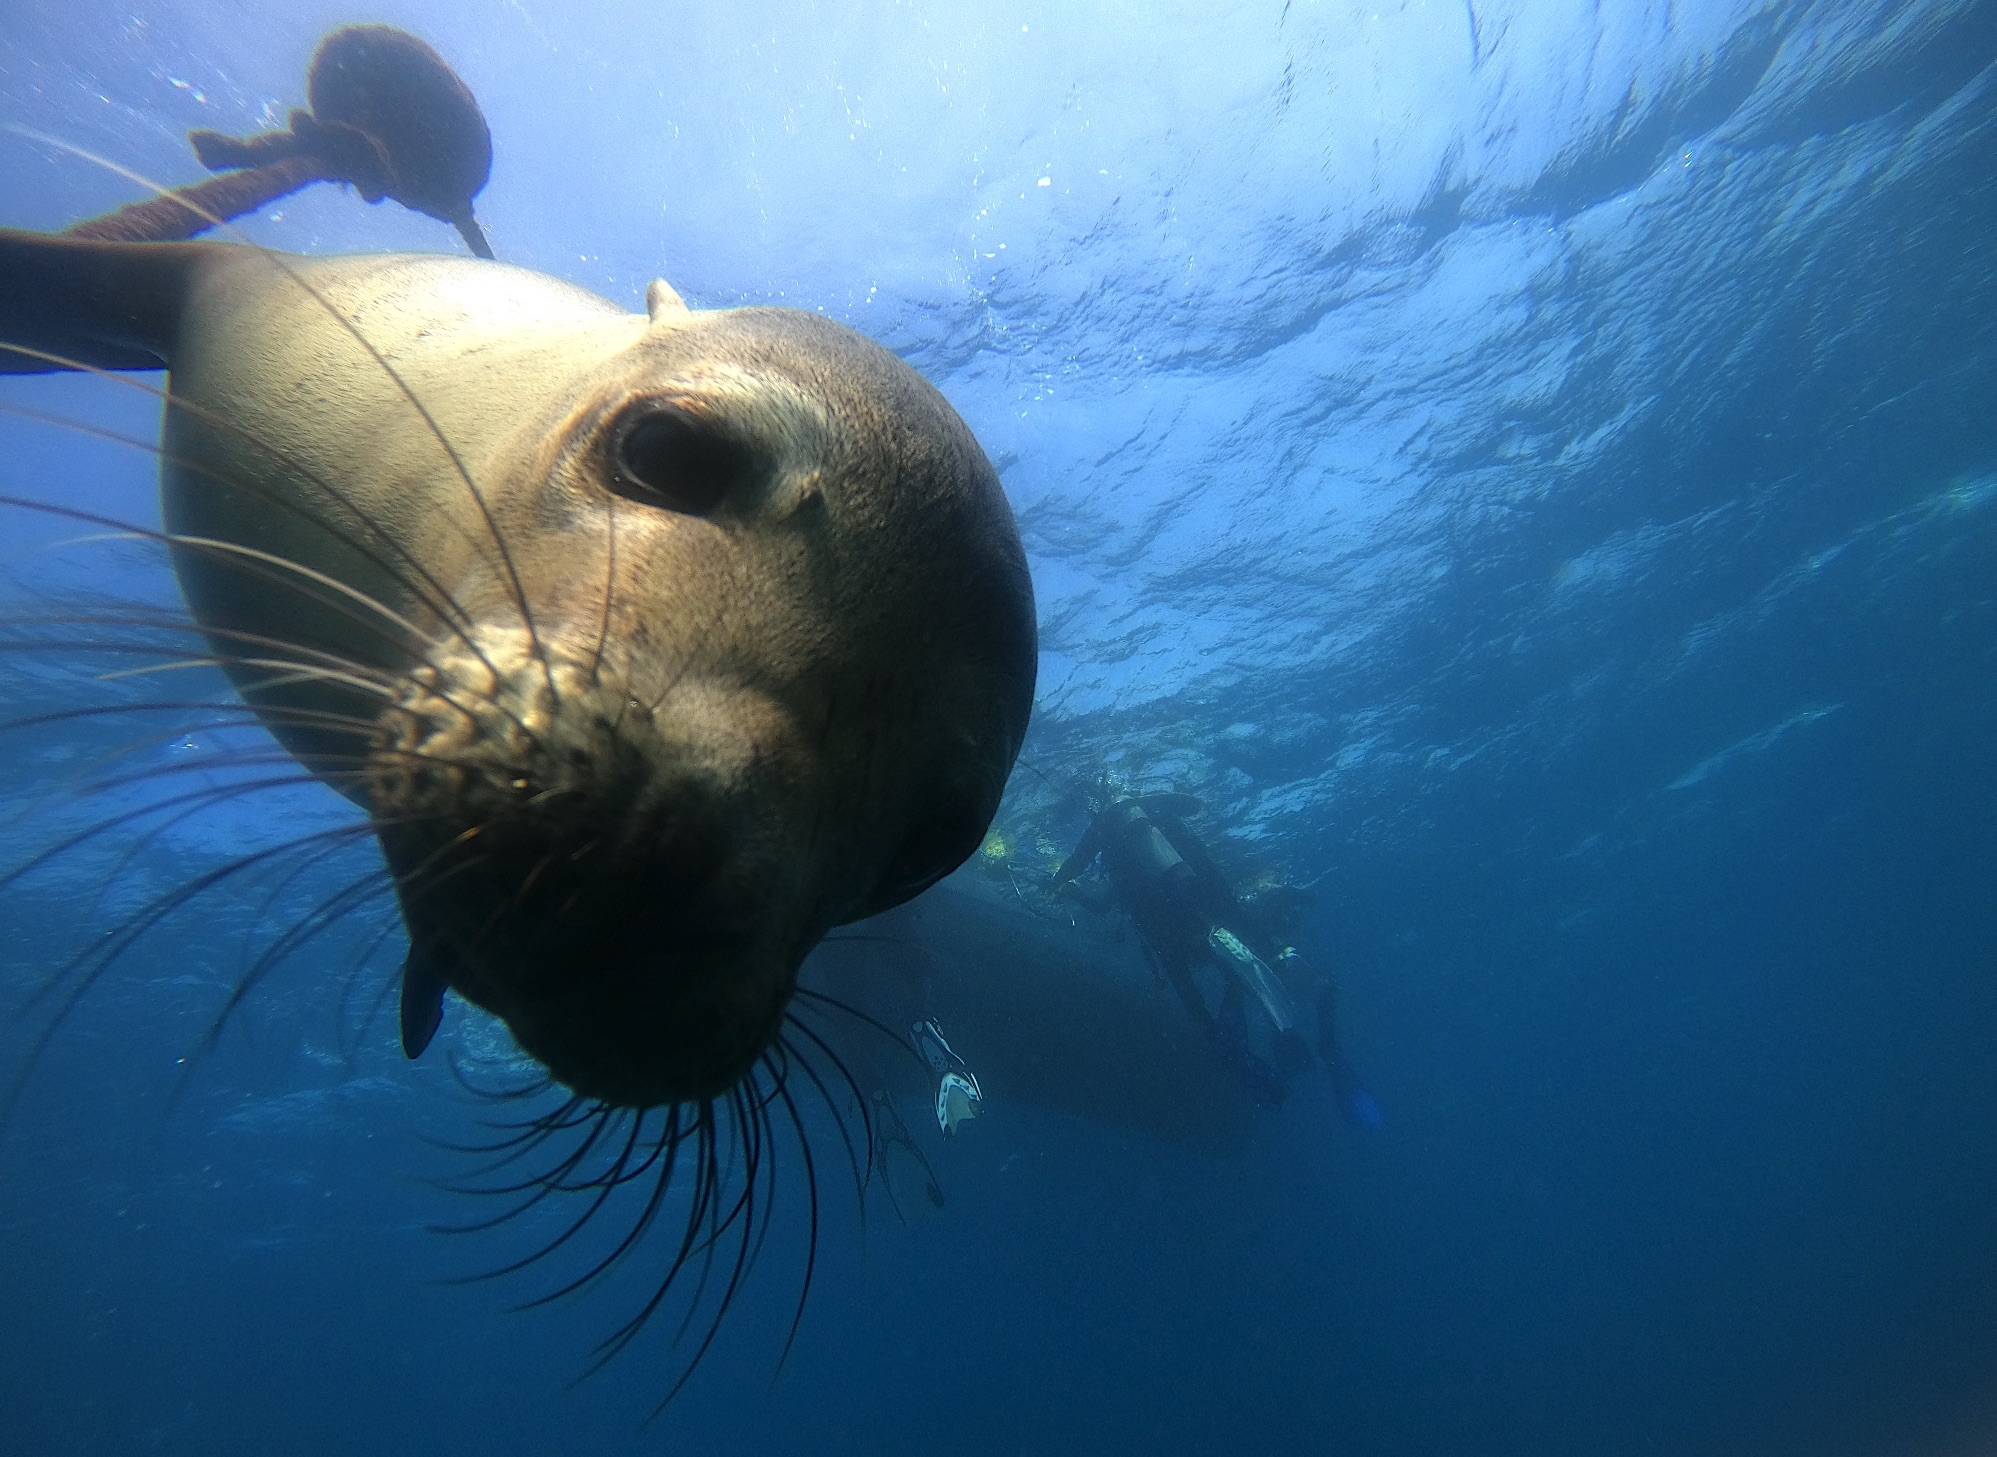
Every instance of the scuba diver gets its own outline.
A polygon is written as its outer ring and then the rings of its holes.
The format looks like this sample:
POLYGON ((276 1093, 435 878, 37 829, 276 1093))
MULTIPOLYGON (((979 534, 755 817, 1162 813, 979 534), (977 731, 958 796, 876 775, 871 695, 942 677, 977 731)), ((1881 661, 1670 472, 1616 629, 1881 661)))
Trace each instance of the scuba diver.
POLYGON ((1268 1107, 1286 1096, 1285 1076, 1306 1067, 1311 1056, 1300 1032, 1298 1007, 1277 966, 1299 983, 1316 987, 1317 1053, 1327 1068, 1343 1115, 1357 1127, 1378 1127, 1383 1120, 1378 1103, 1353 1073, 1337 1040, 1335 984, 1306 965, 1293 946, 1284 945, 1232 890, 1204 846, 1184 821, 1203 807, 1193 796, 1167 793, 1127 798, 1105 776, 1087 796, 1093 820, 1075 849, 1056 871, 1048 893, 1057 894, 1099 860, 1115 896, 1132 920, 1154 969, 1170 984, 1251 1096, 1268 1107), (1251 1043, 1245 1004, 1251 995, 1269 1023, 1269 1057, 1256 1052, 1251 1043), (1222 977, 1219 1009, 1212 1008, 1195 975, 1201 967, 1217 967, 1222 977))

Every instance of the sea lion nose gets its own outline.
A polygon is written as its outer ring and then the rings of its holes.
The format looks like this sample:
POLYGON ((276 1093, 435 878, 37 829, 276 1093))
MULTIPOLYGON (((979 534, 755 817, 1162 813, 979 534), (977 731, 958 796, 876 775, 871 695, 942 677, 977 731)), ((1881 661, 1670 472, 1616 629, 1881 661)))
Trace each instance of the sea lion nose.
POLYGON ((815 864, 799 850, 824 843, 800 810, 811 775, 801 736, 782 702, 743 684, 691 672, 635 709, 612 660, 602 673, 564 653, 544 664, 526 636, 503 626, 439 648, 382 720, 370 788, 378 835, 397 875, 413 953, 404 974, 403 1047, 416 1054, 434 1033, 445 987, 504 1019, 520 1046, 576 1092, 612 1105, 639 1107, 718 1096, 746 1073, 775 1038, 799 960, 823 927, 825 895, 799 867, 815 864))

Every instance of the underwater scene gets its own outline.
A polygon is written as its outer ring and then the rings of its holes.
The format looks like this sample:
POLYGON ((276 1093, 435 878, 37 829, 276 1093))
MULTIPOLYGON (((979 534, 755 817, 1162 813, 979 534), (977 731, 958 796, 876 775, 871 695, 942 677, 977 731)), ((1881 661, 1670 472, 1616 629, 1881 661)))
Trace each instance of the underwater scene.
POLYGON ((1373 1457, 1979 1457, 1997 1446, 1997 8, 1991 0, 1326 0, 978 5, 915 0, 395 0, 358 10, 321 0, 8 0, 0 38, 0 1453, 244 1457, 410 1454, 1346 1454, 1373 1457))

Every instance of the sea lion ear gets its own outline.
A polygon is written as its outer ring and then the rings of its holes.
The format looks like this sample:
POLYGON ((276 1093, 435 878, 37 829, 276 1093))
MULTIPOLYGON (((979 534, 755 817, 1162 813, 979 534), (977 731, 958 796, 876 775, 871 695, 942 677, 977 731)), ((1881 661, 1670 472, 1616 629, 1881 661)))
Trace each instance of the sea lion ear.
POLYGON ((646 294, 646 308, 650 322, 655 325, 672 315, 688 313, 688 307, 680 295, 661 277, 649 283, 646 294))

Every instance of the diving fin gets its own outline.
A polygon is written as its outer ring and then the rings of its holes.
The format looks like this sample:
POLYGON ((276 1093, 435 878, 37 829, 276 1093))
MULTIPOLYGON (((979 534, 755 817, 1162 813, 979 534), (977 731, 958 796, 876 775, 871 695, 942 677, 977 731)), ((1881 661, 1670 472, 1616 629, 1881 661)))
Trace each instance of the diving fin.
POLYGON ((1261 1004, 1278 1034, 1291 1034, 1298 1021, 1296 1008, 1287 990, 1271 968, 1231 931, 1215 924, 1209 932, 1209 944, 1261 1004))
POLYGON ((1371 1091, 1340 1061, 1333 1061, 1330 1066, 1334 1092, 1342 1114, 1350 1125, 1356 1128, 1374 1130, 1382 1128, 1386 1121, 1383 1109, 1371 1091))
POLYGON ((959 1123, 979 1116, 982 1103, 982 1090, 975 1075, 950 1045, 933 1018, 914 1024, 911 1035, 918 1050, 939 1078, 935 1099, 935 1111, 939 1127, 946 1137, 953 1137, 959 1123))
POLYGON ((443 996, 450 983, 437 956, 423 953, 412 947, 402 969, 400 1004, 400 1037, 405 1056, 412 1061, 419 1058, 433 1039, 441 1023, 443 1012, 443 996))
POLYGON ((915 1142, 885 1089, 875 1088, 870 1096, 872 1111, 870 1129, 872 1140, 870 1167, 878 1172, 898 1220, 905 1226, 944 1207, 946 1198, 930 1163, 915 1142), (904 1202, 904 1196, 912 1189, 919 1191, 927 1208, 904 1202))

